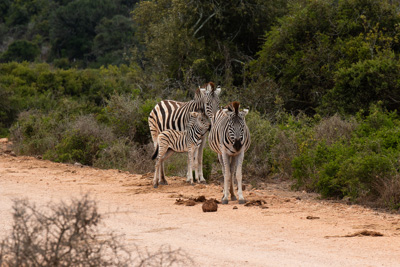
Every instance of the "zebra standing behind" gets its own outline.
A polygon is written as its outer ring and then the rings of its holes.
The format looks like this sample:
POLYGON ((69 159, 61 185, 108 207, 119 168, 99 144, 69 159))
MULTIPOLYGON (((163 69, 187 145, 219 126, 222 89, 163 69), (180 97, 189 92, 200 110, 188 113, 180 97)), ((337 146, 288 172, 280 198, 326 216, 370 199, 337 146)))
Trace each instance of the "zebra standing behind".
MULTIPOLYGON (((179 102, 171 100, 163 100, 154 107, 149 116, 148 121, 151 134, 155 149, 158 143, 158 135, 163 131, 170 129, 178 131, 184 131, 189 120, 189 114, 194 111, 203 109, 210 120, 217 111, 219 106, 219 96, 221 89, 218 85, 217 89, 214 83, 210 82, 196 89, 194 100, 187 102, 179 102)), ((205 144, 205 135, 199 148, 197 160, 199 167, 200 182, 205 182, 203 174, 203 151, 205 144)), ((162 163, 161 167, 160 184, 167 184, 164 173, 164 164, 162 163)), ((192 174, 189 171, 189 157, 188 160, 188 164, 187 181, 189 182, 192 174)))
POLYGON ((201 112, 190 112, 189 122, 185 131, 178 131, 170 129, 162 132, 158 135, 158 140, 156 149, 152 158, 153 159, 157 158, 157 161, 155 165, 155 171, 153 183, 155 189, 158 187, 159 177, 161 174, 162 165, 165 160, 175 152, 189 152, 189 162, 188 166, 190 175, 190 181, 192 185, 193 183, 192 165, 194 165, 196 180, 199 183, 199 177, 198 162, 194 161, 196 154, 204 136, 210 128, 211 124, 207 116, 206 116, 201 112))
POLYGON ((236 200, 234 192, 234 176, 236 176, 238 186, 239 204, 244 204, 245 202, 242 191, 242 165, 245 151, 247 151, 250 146, 250 133, 245 121, 245 117, 248 113, 248 109, 244 109, 243 111, 239 111, 240 102, 233 102, 226 108, 219 110, 213 118, 212 125, 209 136, 209 142, 210 148, 218 154, 218 157, 221 164, 224 176, 224 186, 222 204, 228 204, 228 195, 229 197, 228 186, 230 185, 231 200, 236 200))

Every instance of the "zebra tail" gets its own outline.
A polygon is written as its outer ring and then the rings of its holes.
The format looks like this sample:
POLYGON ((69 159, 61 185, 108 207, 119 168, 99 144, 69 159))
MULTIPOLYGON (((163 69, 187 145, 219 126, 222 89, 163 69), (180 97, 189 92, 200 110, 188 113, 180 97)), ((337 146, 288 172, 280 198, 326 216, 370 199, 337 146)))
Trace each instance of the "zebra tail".
POLYGON ((157 143, 156 151, 155 149, 154 153, 152 157, 152 160, 156 159, 158 155, 159 150, 159 146, 157 143))

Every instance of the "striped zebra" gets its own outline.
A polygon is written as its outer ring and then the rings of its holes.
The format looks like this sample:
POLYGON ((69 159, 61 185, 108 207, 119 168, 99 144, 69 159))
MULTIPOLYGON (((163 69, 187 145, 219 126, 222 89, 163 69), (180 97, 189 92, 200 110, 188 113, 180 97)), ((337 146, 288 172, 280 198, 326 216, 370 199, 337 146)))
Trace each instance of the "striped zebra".
MULTIPOLYGON (((206 115, 211 119, 218 109, 219 103, 219 96, 221 89, 218 85, 217 89, 214 83, 210 82, 196 89, 194 100, 187 102, 179 102, 171 100, 163 100, 154 107, 149 116, 148 121, 151 134, 155 149, 157 146, 157 138, 160 133, 168 129, 182 131, 186 129, 186 126, 189 119, 189 113, 198 110, 203 109, 206 115)), ((200 146, 197 159, 199 167, 200 182, 205 182, 203 174, 203 151, 205 144, 205 135, 200 146)), ((160 181, 160 184, 166 184, 167 182, 164 178, 164 167, 162 162, 160 181)), ((190 181, 189 165, 188 167, 187 181, 190 181)))
MULTIPOLYGON (((204 136, 210 128, 211 124, 208 117, 201 112, 189 112, 189 120, 186 131, 178 131, 170 129, 160 133, 157 138, 157 146, 152 159, 157 158, 153 183, 155 189, 156 187, 157 189, 161 174, 162 176, 162 165, 165 160, 175 152, 189 152, 189 162, 188 166, 190 175, 190 181, 192 185, 193 183, 192 167, 194 164, 196 182, 200 182, 199 177, 198 162, 194 161, 196 154, 204 136)), ((163 177, 164 181, 165 177, 163 177)))
POLYGON ((240 102, 233 102, 223 109, 219 110, 213 118, 212 125, 209 135, 209 142, 210 148, 218 154, 218 157, 221 164, 224 176, 224 186, 222 204, 227 204, 229 195, 228 188, 230 184, 231 200, 236 200, 234 192, 234 179, 236 175, 238 186, 239 204, 244 204, 245 202, 242 191, 242 165, 245 151, 247 151, 250 146, 250 133, 245 121, 245 117, 248 113, 248 109, 239 112, 240 102))

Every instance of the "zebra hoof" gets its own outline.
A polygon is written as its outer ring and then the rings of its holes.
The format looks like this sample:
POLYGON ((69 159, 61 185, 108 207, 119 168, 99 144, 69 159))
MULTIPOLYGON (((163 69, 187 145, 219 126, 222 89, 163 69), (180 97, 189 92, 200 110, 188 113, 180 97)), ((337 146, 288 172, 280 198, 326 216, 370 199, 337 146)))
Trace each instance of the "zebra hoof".
POLYGON ((231 195, 231 199, 232 201, 236 201, 237 199, 235 195, 231 195))
POLYGON ((203 184, 207 184, 206 180, 200 180, 200 182, 198 183, 203 184))
POLYGON ((228 204, 228 200, 226 200, 222 199, 221 204, 228 204))
POLYGON ((239 204, 245 204, 246 202, 246 200, 244 199, 240 199, 239 202, 239 204))
POLYGON ((154 185, 154 188, 158 188, 158 185, 154 185))
POLYGON ((168 185, 168 182, 165 180, 161 181, 158 183, 161 185, 168 185))

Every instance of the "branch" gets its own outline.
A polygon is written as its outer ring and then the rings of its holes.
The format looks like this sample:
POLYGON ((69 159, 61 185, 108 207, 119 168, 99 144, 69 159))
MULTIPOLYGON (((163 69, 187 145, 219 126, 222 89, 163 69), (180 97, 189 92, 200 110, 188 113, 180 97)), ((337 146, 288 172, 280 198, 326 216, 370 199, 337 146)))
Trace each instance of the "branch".
POLYGON ((216 12, 215 12, 207 18, 200 26, 193 34, 194 37, 200 29, 214 16, 216 15, 216 12))

